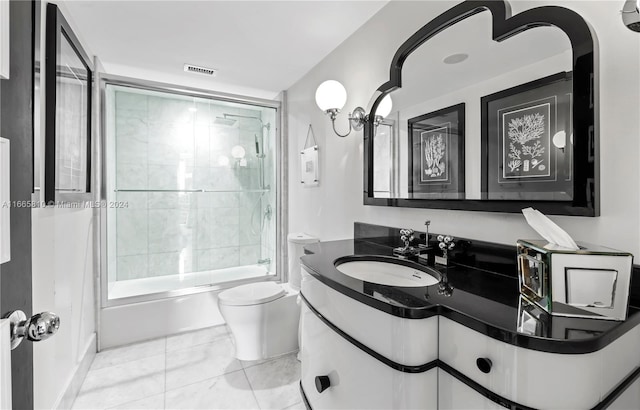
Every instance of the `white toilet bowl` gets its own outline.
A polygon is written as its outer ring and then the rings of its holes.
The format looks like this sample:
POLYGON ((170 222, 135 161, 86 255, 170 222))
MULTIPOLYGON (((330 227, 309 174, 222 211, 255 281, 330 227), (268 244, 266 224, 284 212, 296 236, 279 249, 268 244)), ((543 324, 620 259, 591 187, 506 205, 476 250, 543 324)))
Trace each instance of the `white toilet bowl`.
POLYGON ((305 244, 317 242, 317 238, 302 234, 288 234, 289 248, 289 283, 281 284, 274 282, 261 282, 238 286, 224 291, 219 294, 218 304, 222 315, 234 338, 236 350, 236 358, 243 360, 257 360, 277 356, 298 350, 299 344, 299 330, 300 308, 297 300, 300 288, 300 257, 304 253, 303 249, 305 244))
POLYGON ((219 306, 222 315, 225 319, 235 341, 236 358, 242 360, 257 360, 280 355, 298 350, 298 329, 300 310, 297 301, 299 291, 291 289, 287 284, 278 284, 274 282, 261 282, 235 287, 219 294, 219 306))

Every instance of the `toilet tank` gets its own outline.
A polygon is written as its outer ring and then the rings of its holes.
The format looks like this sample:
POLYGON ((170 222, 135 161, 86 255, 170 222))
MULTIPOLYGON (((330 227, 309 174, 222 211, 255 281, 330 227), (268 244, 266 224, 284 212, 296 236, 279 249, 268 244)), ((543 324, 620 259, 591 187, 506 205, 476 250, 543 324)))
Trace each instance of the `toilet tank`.
POLYGON ((304 247, 305 245, 318 242, 318 238, 302 233, 291 233, 287 235, 288 245, 288 284, 295 290, 300 290, 301 276, 300 257, 304 255, 304 247))

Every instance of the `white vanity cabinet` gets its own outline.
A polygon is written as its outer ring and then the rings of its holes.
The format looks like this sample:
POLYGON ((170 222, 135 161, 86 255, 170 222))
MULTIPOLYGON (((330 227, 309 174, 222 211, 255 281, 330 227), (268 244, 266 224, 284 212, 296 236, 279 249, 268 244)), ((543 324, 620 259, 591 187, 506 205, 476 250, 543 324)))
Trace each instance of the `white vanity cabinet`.
POLYGON ((640 361, 640 354, 636 353, 640 340, 640 328, 636 328, 626 333, 602 349, 595 352, 583 354, 562 354, 545 352, 519 347, 496 340, 444 317, 439 317, 439 357, 440 361, 453 368, 480 385, 495 394, 523 406, 542 409, 591 409, 600 403, 623 380, 634 371, 640 361))
POLYGON ((379 311, 337 292, 306 273, 303 268, 302 286, 301 343, 301 383, 308 401, 314 409, 437 409, 437 342, 437 316, 419 320, 405 319, 379 311))
POLYGON ((396 370, 377 360, 345 339, 324 323, 303 303, 302 308, 303 331, 302 336, 302 365, 301 382, 308 400, 315 409, 437 409, 437 368, 432 368, 426 372, 408 373, 396 370))
MULTIPOLYGON (((628 330, 599 350, 581 354, 553 353, 521 347, 495 339, 444 316, 436 315, 420 319, 409 319, 386 313, 356 299, 335 290, 307 272, 303 266, 301 300, 301 357, 302 363, 301 382, 306 398, 313 409, 499 409, 513 406, 537 409, 582 409, 605 408, 600 404, 609 397, 616 397, 607 403, 610 409, 623 410, 640 408, 640 377, 636 377, 640 363, 640 325, 628 330), (622 383, 629 379, 629 386, 622 383)), ((385 300, 384 295, 367 293, 366 298, 385 300)))

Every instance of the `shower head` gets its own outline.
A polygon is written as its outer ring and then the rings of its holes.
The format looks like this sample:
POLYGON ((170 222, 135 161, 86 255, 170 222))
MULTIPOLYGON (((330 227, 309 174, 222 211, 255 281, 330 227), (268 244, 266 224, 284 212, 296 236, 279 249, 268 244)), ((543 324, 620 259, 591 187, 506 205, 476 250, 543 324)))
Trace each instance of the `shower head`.
POLYGON ((640 32, 640 0, 627 0, 621 12, 622 14, 623 23, 631 30, 636 32, 640 32))
POLYGON ((265 128, 270 131, 270 123, 263 123, 263 121, 258 117, 244 115, 234 114, 223 113, 224 118, 232 117, 239 118, 250 119, 258 121, 260 123, 261 127, 265 128))
POLYGON ((236 124, 237 120, 233 119, 227 118, 225 113, 225 117, 215 117, 214 122, 216 124, 228 126, 232 126, 236 124))

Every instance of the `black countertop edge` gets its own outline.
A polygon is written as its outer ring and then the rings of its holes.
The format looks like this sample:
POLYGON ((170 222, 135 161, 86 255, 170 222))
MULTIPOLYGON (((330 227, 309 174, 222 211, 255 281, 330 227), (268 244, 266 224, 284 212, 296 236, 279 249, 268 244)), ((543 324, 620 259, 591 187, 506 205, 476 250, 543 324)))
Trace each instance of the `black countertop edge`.
MULTIPOLYGON (((349 285, 357 282, 359 290, 364 282, 348 279, 342 283, 329 277, 333 274, 338 280, 343 280, 347 276, 337 272, 332 261, 339 257, 351 255, 350 250, 346 245, 355 241, 344 240, 342 241, 325 242, 317 245, 328 245, 334 247, 328 255, 314 254, 313 245, 306 248, 307 255, 301 259, 302 264, 310 274, 329 287, 347 296, 373 308, 398 317, 409 319, 422 319, 439 315, 443 316, 494 339, 519 347, 550 353, 567 354, 583 354, 592 353, 602 349, 640 323, 640 312, 632 315, 622 322, 605 321, 611 324, 610 328, 583 339, 561 339, 525 334, 512 330, 497 326, 472 316, 474 311, 464 312, 460 311, 446 304, 446 298, 441 298, 435 303, 425 301, 424 306, 402 306, 394 305, 367 295, 349 285), (319 271, 309 257, 320 258, 322 269, 331 269, 327 274, 319 271)), ((430 288, 437 289, 438 285, 431 285, 430 288)), ((593 321, 602 322, 602 320, 592 319, 593 321)), ((316 265, 319 259, 315 259, 316 265)))
POLYGON ((596 352, 604 348, 640 323, 640 315, 635 315, 623 322, 619 322, 619 325, 608 331, 588 339, 568 340, 560 340, 541 337, 519 333, 493 326, 460 312, 453 310, 448 307, 443 305, 439 305, 438 314, 485 335, 499 341, 523 348, 550 353, 563 354, 586 354, 596 352))

